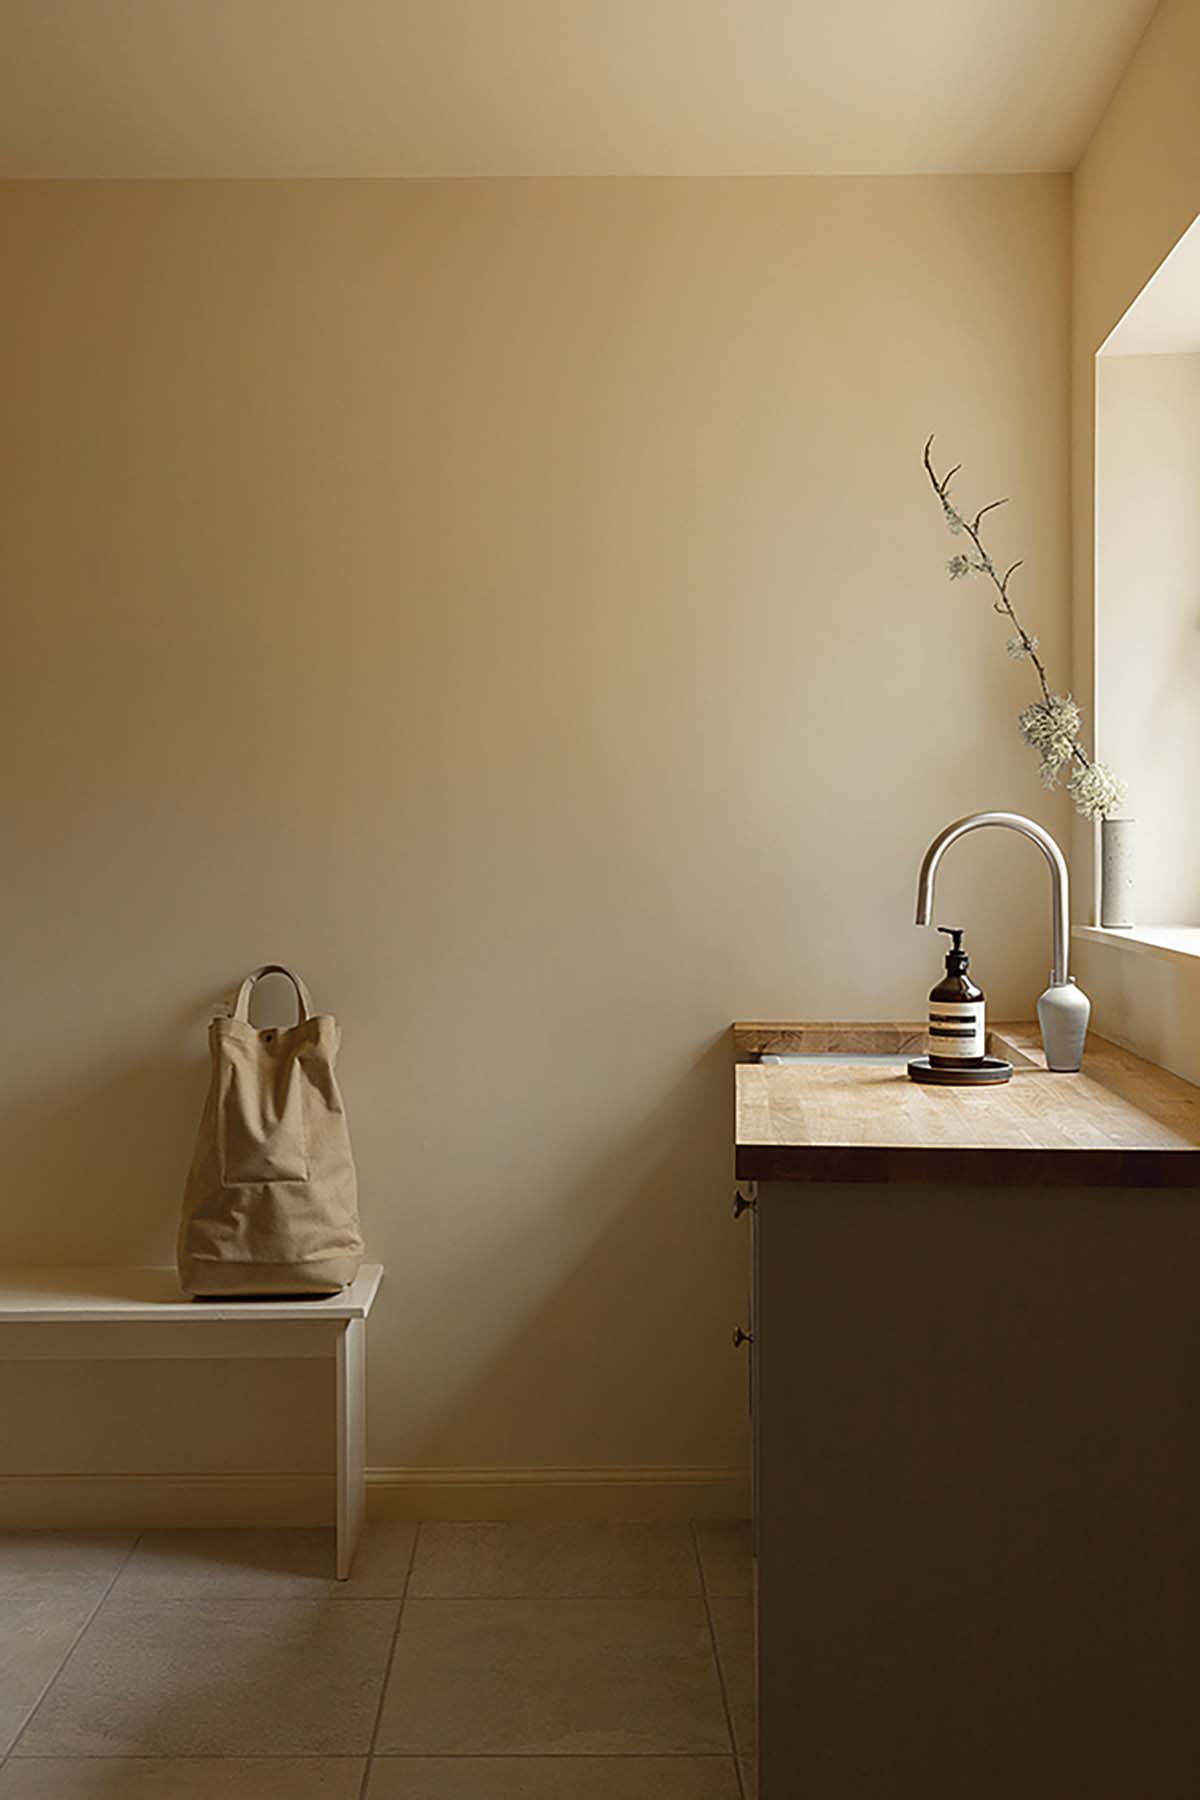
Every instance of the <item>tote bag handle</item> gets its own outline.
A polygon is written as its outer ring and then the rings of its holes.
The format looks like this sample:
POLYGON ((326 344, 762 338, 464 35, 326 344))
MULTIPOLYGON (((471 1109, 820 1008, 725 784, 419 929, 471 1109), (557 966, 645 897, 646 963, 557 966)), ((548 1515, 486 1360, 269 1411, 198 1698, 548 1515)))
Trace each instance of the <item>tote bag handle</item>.
POLYGON ((298 1007, 298 1023, 302 1023, 312 1016, 312 1002, 310 993, 302 979, 284 965, 268 964, 258 968, 248 975, 240 984, 232 1014, 233 1019, 248 1024, 252 990, 261 978, 272 973, 283 974, 291 983, 296 995, 298 1007))

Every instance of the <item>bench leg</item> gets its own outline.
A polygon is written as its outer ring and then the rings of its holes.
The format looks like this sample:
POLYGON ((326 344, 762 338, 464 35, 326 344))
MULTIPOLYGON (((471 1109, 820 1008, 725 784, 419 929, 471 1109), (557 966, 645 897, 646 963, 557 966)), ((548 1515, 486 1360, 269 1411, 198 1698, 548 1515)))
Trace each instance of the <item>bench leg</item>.
POLYGON ((348 1320, 337 1341, 336 1390, 337 1459, 336 1464, 336 1573, 338 1581, 348 1579, 365 1512, 365 1325, 361 1319, 348 1320))

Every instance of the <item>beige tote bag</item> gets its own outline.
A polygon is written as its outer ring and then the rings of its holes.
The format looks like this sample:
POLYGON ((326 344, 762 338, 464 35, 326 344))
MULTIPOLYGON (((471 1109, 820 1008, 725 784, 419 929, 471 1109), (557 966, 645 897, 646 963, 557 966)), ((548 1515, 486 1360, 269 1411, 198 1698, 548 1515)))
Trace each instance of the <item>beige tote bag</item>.
POLYGON ((196 1296, 315 1295, 334 1293, 355 1279, 362 1256, 355 1172, 346 1119, 334 1071, 341 1035, 331 1015, 313 1016, 309 992, 299 977, 279 965, 264 965, 242 981, 231 1016, 217 1016, 210 1024, 211 1080, 186 1188, 178 1246, 178 1268, 183 1289, 196 1296), (260 1030, 248 1020, 254 983, 269 972, 286 975, 296 991, 299 1015, 295 1026, 260 1030))

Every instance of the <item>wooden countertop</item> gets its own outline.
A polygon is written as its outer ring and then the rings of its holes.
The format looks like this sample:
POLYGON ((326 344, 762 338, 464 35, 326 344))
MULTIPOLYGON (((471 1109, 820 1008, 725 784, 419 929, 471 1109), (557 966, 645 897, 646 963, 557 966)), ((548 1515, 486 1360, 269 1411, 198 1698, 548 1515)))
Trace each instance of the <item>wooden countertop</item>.
MULTIPOLYGON (((1080 1074, 1050 1073, 1045 1067, 1036 1026, 999 1026, 990 1033, 989 1049, 1014 1063, 1014 1077, 1004 1086, 972 1089, 919 1086, 899 1067, 876 1064, 765 1065, 741 1060, 736 1069, 736 1176, 761 1181, 900 1182, 1200 1188, 1200 1088, 1091 1034, 1080 1074)), ((733 1027, 738 1056, 803 1049, 925 1052, 924 1030, 920 1025, 750 1024, 733 1027)))

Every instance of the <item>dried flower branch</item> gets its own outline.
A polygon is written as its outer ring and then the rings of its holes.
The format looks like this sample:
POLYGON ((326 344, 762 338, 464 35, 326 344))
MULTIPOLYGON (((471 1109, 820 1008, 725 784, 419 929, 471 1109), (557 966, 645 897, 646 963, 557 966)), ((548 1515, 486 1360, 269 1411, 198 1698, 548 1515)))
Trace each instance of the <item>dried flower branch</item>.
POLYGON ((1044 785, 1054 788, 1064 767, 1073 767, 1066 785, 1080 814, 1092 820, 1110 817, 1120 803, 1125 788, 1108 767, 1090 757, 1078 740, 1083 718, 1073 697, 1052 692, 1039 651, 1039 638, 1027 632, 1017 616, 1009 590, 1010 580, 1023 563, 1019 558, 1000 576, 980 536, 980 523, 988 513, 1008 503, 1007 498, 990 502, 969 519, 959 510, 951 493, 951 483, 961 464, 939 479, 931 460, 933 438, 931 434, 924 447, 923 463, 951 535, 968 537, 972 549, 954 554, 945 565, 952 581, 983 575, 994 587, 993 609, 1008 619, 1015 631, 1005 646, 1010 657, 1032 663, 1042 696, 1021 711, 1018 723, 1024 741, 1038 750, 1044 785))

